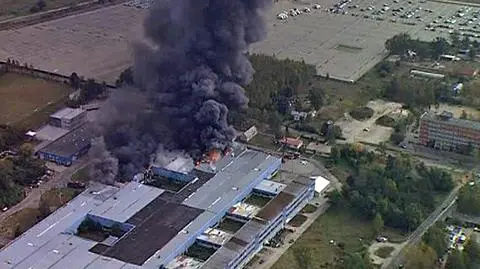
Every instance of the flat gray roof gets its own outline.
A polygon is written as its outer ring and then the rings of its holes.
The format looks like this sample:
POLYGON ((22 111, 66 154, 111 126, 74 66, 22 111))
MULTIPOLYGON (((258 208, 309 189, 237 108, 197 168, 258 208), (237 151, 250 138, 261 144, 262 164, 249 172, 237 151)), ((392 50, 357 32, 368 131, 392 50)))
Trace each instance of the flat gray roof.
POLYGON ((72 108, 66 107, 56 112, 49 117, 60 119, 72 119, 86 111, 80 108, 72 108))
POLYGON ((107 216, 112 213, 116 213, 115 219, 127 219, 143 207, 143 205, 161 194, 163 190, 132 182, 122 189, 115 187, 96 184, 80 194, 63 207, 55 211, 48 217, 27 231, 0 251, 0 268, 26 269, 31 268, 40 269, 44 268, 55 269, 72 268, 73 263, 77 269, 92 269, 141 268, 124 262, 101 256, 88 251, 92 247, 98 243, 75 236, 72 227, 81 222, 87 213, 94 213, 105 212, 107 216))
MULTIPOLYGON (((245 195, 247 189, 255 187, 263 174, 274 165, 280 164, 280 159, 262 152, 247 149, 241 146, 234 148, 234 154, 227 155, 217 163, 217 175, 210 174, 205 180, 201 177, 187 186, 194 186, 186 193, 173 193, 132 181, 121 188, 96 184, 85 191, 29 230, 0 252, 0 268, 30 269, 56 268, 61 269, 69 268, 82 269, 111 269, 157 268, 175 258, 179 251, 188 247, 191 241, 216 222, 222 213, 227 210, 238 200, 240 195, 245 195), (102 247, 100 243, 75 236, 76 228, 84 219, 87 214, 94 215, 120 222, 132 224, 136 226, 112 246, 102 247), (156 241, 166 241, 160 245, 156 241)), ((256 230, 260 230, 257 222, 246 225, 237 233, 237 237, 225 243, 226 247, 240 249, 256 235, 256 230)), ((200 170, 194 170, 190 173, 205 173, 200 170)))
POLYGON ((183 202, 183 204, 193 207, 202 209, 217 213, 225 211, 232 206, 234 202, 244 189, 253 184, 254 181, 271 166, 280 161, 278 158, 262 152, 245 149, 233 158, 228 157, 223 159, 219 162, 216 175, 183 202))
POLYGON ((49 153, 64 157, 69 157, 89 146, 91 142, 92 134, 91 126, 88 122, 66 134, 54 141, 48 144, 43 148, 38 151, 41 152, 49 153))
POLYGON ((281 192, 286 186, 285 184, 277 182, 270 180, 263 180, 256 186, 255 186, 254 190, 264 192, 275 194, 277 194, 281 192))
POLYGON ((305 177, 299 176, 290 183, 274 198, 261 210, 256 214, 255 218, 251 219, 240 228, 227 243, 221 247, 203 264, 202 269, 212 269, 225 268, 228 264, 232 260, 243 253, 247 245, 256 240, 256 238, 260 233, 266 229, 269 223, 282 213, 285 208, 295 200, 297 194, 298 194, 305 190, 312 182, 312 180, 305 177))
POLYGON ((441 122, 460 127, 464 128, 473 129, 479 131, 480 131, 480 122, 476 121, 474 121, 452 117, 445 119, 441 118, 439 114, 436 114, 432 112, 428 112, 422 115, 422 119, 424 119, 437 122, 441 122))

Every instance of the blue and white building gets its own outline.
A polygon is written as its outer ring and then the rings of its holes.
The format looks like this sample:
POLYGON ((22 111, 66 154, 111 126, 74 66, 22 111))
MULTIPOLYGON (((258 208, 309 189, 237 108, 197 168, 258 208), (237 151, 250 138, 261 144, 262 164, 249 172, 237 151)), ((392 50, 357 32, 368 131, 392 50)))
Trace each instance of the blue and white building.
POLYGON ((92 131, 89 124, 86 123, 69 132, 54 141, 49 143, 38 151, 37 150, 37 154, 41 159, 57 163, 58 164, 66 166, 70 166, 72 163, 83 155, 87 153, 91 145, 92 131))
POLYGON ((275 182, 272 176, 280 169, 281 159, 262 152, 251 150, 239 146, 234 148, 233 154, 229 154, 218 161, 214 173, 208 164, 191 170, 185 176, 185 172, 157 170, 164 178, 173 175, 173 180, 189 181, 182 189, 175 192, 150 186, 137 182, 131 182, 121 188, 99 184, 92 186, 74 199, 26 232, 0 252, 0 268, 71 269, 195 268, 206 269, 242 268, 262 247, 264 242, 270 239, 313 198, 315 190, 315 180, 300 176, 287 183, 275 182), (270 198, 269 202, 259 210, 243 219, 244 225, 234 233, 219 230, 219 223, 229 216, 234 205, 243 202, 252 192, 270 198), (100 224, 107 229, 115 227, 123 233, 117 237, 111 236, 101 241, 86 239, 77 235, 79 225, 87 218, 100 224), (193 259, 186 261, 182 257, 194 243, 210 246, 215 251, 208 259, 200 261, 193 259))

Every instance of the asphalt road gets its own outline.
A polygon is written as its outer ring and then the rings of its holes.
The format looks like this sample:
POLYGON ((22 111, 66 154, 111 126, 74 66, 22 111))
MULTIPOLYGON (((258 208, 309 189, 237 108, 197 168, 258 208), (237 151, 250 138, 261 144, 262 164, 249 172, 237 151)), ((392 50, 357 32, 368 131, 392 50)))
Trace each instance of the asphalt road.
POLYGON ((392 258, 386 261, 381 267, 381 269, 397 269, 399 265, 404 264, 406 251, 412 246, 419 243, 424 233, 436 222, 446 214, 455 203, 457 196, 459 189, 460 191, 461 186, 458 186, 453 189, 445 200, 435 209, 424 222, 420 224, 418 228, 409 236, 406 242, 402 247, 392 254, 392 258))
POLYGON ((35 188, 28 191, 26 197, 20 202, 6 211, 0 214, 0 222, 17 212, 23 209, 28 208, 37 208, 40 200, 41 195, 45 192, 53 188, 64 187, 71 178, 74 173, 88 164, 88 158, 81 158, 78 162, 69 167, 63 171, 55 174, 49 181, 45 182, 38 187, 40 188, 35 188))

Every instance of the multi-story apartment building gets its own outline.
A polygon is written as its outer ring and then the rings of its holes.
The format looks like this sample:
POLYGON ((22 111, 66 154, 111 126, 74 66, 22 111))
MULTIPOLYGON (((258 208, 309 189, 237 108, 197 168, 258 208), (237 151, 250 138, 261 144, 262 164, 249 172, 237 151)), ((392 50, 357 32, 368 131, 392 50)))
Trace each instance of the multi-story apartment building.
POLYGON ((455 118, 454 118, 452 113, 443 111, 441 114, 436 114, 427 112, 422 115, 420 119, 420 126, 419 139, 421 144, 443 150, 458 151, 469 147, 480 148, 480 122, 455 118))

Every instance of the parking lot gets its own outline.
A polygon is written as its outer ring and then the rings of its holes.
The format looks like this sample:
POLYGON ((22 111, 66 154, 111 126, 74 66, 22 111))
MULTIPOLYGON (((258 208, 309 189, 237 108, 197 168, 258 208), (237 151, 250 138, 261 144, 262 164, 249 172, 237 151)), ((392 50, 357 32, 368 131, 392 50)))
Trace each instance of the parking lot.
POLYGON ((386 55, 384 44, 386 40, 396 34, 404 32, 409 33, 412 37, 427 41, 431 40, 438 36, 448 37, 450 33, 456 30, 462 35, 466 35, 474 39, 480 37, 480 25, 478 20, 480 8, 461 5, 419 0, 375 0, 371 1, 363 0, 344 0, 340 2, 325 0, 316 2, 319 6, 313 3, 307 4, 300 4, 284 1, 276 4, 268 16, 269 31, 267 40, 253 46, 252 51, 274 55, 280 58, 287 58, 301 60, 316 66, 319 75, 351 82, 356 81, 386 55), (291 15, 294 8, 299 10, 299 14, 291 15))

